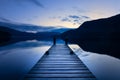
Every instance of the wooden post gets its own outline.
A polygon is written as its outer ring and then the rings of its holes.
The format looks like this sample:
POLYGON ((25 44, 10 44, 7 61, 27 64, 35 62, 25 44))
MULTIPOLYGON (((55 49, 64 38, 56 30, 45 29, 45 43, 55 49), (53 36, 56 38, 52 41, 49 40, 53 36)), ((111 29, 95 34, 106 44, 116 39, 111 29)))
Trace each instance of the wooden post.
POLYGON ((44 54, 49 55, 49 51, 45 51, 47 52, 44 54))
POLYGON ((65 45, 69 44, 68 43, 68 39, 66 37, 65 39, 65 45))
POLYGON ((53 40, 53 45, 56 45, 56 37, 54 35, 53 40))

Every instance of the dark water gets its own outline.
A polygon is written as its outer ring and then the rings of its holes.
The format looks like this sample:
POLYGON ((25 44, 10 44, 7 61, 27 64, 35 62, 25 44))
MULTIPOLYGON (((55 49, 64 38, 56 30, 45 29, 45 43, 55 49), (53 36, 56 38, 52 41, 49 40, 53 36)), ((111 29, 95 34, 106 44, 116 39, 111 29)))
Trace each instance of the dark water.
MULTIPOLYGON (((12 44, 6 46, 0 47, 0 80, 22 80, 24 76, 35 64, 44 54, 52 45, 52 41, 43 41, 31 40, 27 40, 29 41, 25 41, 12 44)), ((107 55, 103 55, 96 53, 88 52, 84 51, 77 45, 69 45, 73 50, 79 57, 88 67, 96 77, 99 80, 120 80, 120 59, 115 58, 107 55)), ((64 44, 64 42, 60 40, 56 42, 60 44, 64 44)))
POLYGON ((102 55, 98 53, 95 53, 84 51, 77 45, 69 45, 72 49, 79 57, 87 66, 92 72, 96 77, 98 80, 120 80, 120 59, 107 55, 103 54, 102 55))

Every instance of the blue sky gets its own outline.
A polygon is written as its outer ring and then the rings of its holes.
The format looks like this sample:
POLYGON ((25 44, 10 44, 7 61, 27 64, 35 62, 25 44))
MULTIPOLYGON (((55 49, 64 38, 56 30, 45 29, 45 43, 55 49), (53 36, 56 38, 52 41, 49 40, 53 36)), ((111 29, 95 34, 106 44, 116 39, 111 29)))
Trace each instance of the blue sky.
POLYGON ((104 18, 115 15, 120 13, 120 0, 0 0, 0 19, 5 21, 9 21, 23 23, 39 25, 44 26, 60 26, 72 28, 76 28, 80 26, 83 22, 96 19, 103 18, 104 18))

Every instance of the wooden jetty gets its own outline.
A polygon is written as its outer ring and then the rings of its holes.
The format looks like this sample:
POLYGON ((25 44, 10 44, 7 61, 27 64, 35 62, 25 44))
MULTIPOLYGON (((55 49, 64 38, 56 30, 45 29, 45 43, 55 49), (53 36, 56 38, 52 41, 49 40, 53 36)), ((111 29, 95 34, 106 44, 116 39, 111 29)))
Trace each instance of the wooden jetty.
POLYGON ((78 57, 67 45, 61 44, 55 44, 57 45, 53 45, 46 53, 35 65, 29 72, 25 77, 24 80, 96 80, 96 78, 95 77, 87 67, 78 57))

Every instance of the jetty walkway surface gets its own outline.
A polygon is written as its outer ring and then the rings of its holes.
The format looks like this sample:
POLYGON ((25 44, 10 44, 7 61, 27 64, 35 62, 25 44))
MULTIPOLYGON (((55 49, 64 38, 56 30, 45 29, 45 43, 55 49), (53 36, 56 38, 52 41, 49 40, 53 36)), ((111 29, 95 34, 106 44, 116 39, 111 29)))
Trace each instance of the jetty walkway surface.
POLYGON ((63 44, 55 44, 57 45, 53 45, 46 53, 35 65, 29 72, 27 75, 26 74, 24 80, 96 80, 96 78, 95 77, 87 67, 78 57, 67 45, 63 44))

